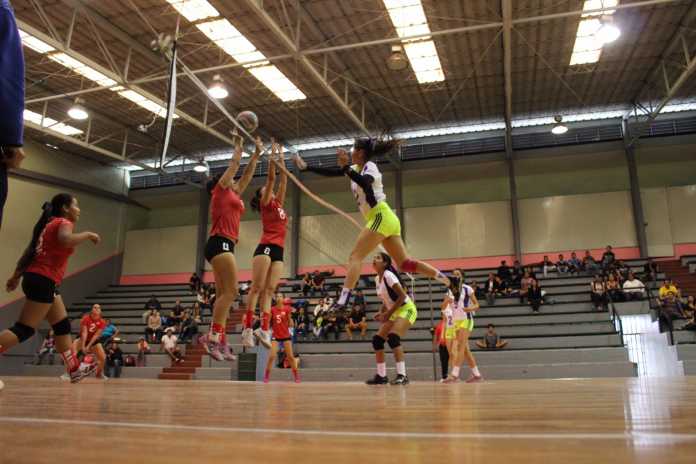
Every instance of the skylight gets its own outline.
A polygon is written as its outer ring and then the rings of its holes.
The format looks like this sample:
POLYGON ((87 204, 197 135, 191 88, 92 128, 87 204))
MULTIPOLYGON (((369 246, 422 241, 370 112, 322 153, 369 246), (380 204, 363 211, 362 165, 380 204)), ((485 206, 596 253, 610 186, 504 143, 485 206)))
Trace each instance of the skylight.
POLYGON ((19 31, 23 45, 41 54, 47 53, 55 50, 55 48, 47 44, 39 39, 32 36, 23 31, 19 31))
POLYGON ((193 22, 208 18, 221 16, 217 10, 205 0, 165 0, 170 4, 183 16, 189 21, 193 22))
MULTIPOLYGON (((599 61, 604 43, 597 37, 597 33, 602 26, 601 20, 601 16, 610 15, 614 14, 616 10, 607 10, 602 13, 586 13, 582 15, 582 19, 579 24, 575 42, 570 62, 570 66, 595 63, 599 61)), ((603 8, 617 6, 620 0, 585 0, 583 8, 583 11, 597 10, 603 8)))
POLYGON ((25 109, 24 112, 24 118, 25 120, 55 132, 65 135, 70 136, 83 134, 83 131, 75 127, 59 122, 58 121, 48 117, 42 118, 41 114, 25 109))
MULTIPOLYGON (((444 81, 445 77, 434 41, 429 37, 422 39, 403 40, 402 45, 417 79, 420 84, 444 81)), ((431 33, 421 0, 383 0, 398 36, 402 38, 420 34, 427 34, 431 33)))

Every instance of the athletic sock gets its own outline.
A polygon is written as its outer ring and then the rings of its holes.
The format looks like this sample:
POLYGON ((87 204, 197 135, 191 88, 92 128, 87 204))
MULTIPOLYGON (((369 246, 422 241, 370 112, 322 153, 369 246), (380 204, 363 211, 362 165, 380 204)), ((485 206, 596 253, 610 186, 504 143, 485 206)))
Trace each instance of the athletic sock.
POLYGON ((341 292, 341 294, 337 303, 338 305, 342 306, 346 306, 351 295, 352 291, 352 289, 346 288, 344 287, 341 292))
POLYGON ((382 377, 386 377, 387 373, 386 367, 386 363, 377 363, 377 374, 382 377))
POLYGON ((252 326, 253 316, 254 312, 251 308, 247 308, 245 315, 244 323, 244 327, 245 329, 253 327, 252 326))
POLYGON ((68 372, 71 372, 78 368, 80 363, 75 355, 72 350, 69 350, 61 354, 61 356, 68 372))
POLYGON ((480 372, 477 366, 476 366, 471 369, 471 370, 474 376, 479 377, 481 376, 480 372))
POLYGON ((456 366, 454 368, 453 366, 451 373, 453 377, 458 378, 459 376, 460 368, 456 366))
POLYGON ((266 312, 262 312, 261 323, 261 329, 265 331, 269 331, 270 321, 270 314, 266 312))
POLYGON ((294 368, 292 368, 292 371, 294 379, 297 379, 298 377, 298 370, 294 368))
POLYGON ((213 322, 211 325, 209 336, 209 341, 216 343, 220 343, 220 342, 225 331, 223 325, 213 322))
POLYGON ((264 374, 264 379, 269 379, 270 375, 270 368, 266 368, 264 374))
POLYGON ((400 361, 402 362, 396 362, 396 370, 398 375, 402 375, 405 376, 406 374, 406 370, 405 361, 400 361))

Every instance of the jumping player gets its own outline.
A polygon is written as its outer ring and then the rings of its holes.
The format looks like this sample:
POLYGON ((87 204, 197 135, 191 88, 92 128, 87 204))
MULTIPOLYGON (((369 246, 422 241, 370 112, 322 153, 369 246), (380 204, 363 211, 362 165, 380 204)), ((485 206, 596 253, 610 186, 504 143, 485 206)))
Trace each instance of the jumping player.
POLYGON ((212 196, 210 210, 212 225, 205 249, 206 260, 211 264, 215 279, 216 297, 210 331, 199 338, 199 342, 204 346, 208 354, 217 361, 225 360, 223 343, 227 318, 231 307, 238 294, 237 267, 234 252, 239 236, 240 219, 245 209, 241 196, 246 189, 252 178, 262 150, 262 141, 257 137, 255 151, 238 182, 233 179, 239 169, 242 156, 242 139, 238 137, 235 144, 235 151, 224 174, 213 177, 207 184, 208 193, 212 196))
POLYGON ((465 283, 461 283, 457 289, 449 294, 453 296, 452 300, 453 308, 453 327, 447 329, 446 336, 452 368, 449 377, 442 383, 455 383, 459 381, 460 366, 466 360, 471 370, 471 376, 465 382, 472 383, 482 381, 483 379, 477 366, 476 361, 469 347, 469 338, 474 326, 474 314, 480 307, 473 288, 465 283))
POLYGON ((276 298, 276 304, 271 310, 271 315, 273 338, 264 376, 264 383, 268 383, 270 378, 270 372, 278 352, 279 346, 282 343, 286 355, 290 363, 295 383, 300 383, 300 377, 298 371, 297 361, 293 353, 292 338, 290 330, 294 325, 291 315, 292 311, 288 301, 283 300, 282 295, 278 294, 276 298))
POLYGON ((339 168, 326 168, 310 167, 296 154, 295 161, 299 169, 306 170, 322 175, 339 177, 344 175, 350 178, 352 192, 366 221, 366 225, 360 234, 350 256, 343 288, 336 306, 345 307, 359 278, 363 259, 381 244, 401 271, 411 273, 418 272, 441 282, 448 288, 450 284, 449 279, 441 272, 424 262, 410 258, 401 236, 401 227, 399 219, 387 203, 382 182, 382 174, 372 159, 391 151, 400 143, 395 140, 385 140, 374 138, 360 138, 355 140, 351 156, 343 148, 337 151, 339 168))
POLYGON ((99 304, 94 304, 89 314, 85 314, 82 318, 80 324, 80 335, 73 343, 73 350, 76 354, 81 352, 86 355, 93 352, 96 357, 97 363, 96 377, 102 380, 107 380, 103 373, 106 360, 106 354, 103 346, 100 340, 102 333, 107 325, 101 314, 101 308, 99 304))
POLYGON ((288 217, 283 207, 287 188, 287 175, 281 169, 278 189, 274 193, 276 174, 275 160, 279 158, 278 162, 283 162, 279 144, 273 143, 272 148, 272 160, 269 160, 268 174, 265 186, 258 189, 251 201, 251 208, 260 212, 262 223, 263 233, 259 244, 255 251, 252 266, 252 281, 247 302, 247 313, 244 321, 253 321, 253 315, 257 303, 260 298, 261 316, 261 327, 252 333, 251 325, 245 325, 242 334, 242 345, 250 347, 254 345, 254 334, 258 337, 260 343, 271 349, 270 332, 269 328, 271 313, 271 301, 283 271, 284 247, 288 217))
POLYGON ((71 327, 64 303, 58 291, 66 270, 69 257, 77 246, 88 241, 98 244, 101 240, 98 234, 91 232, 74 233, 73 228, 81 216, 77 198, 67 193, 60 193, 44 205, 41 217, 34 227, 31 242, 20 259, 13 275, 6 283, 7 292, 13 292, 21 282, 26 299, 17 322, 11 328, 0 332, 0 354, 14 346, 27 340, 33 336, 39 324, 46 319, 54 330, 56 347, 62 358, 71 382, 78 382, 94 371, 94 367, 80 369, 76 353, 72 350, 71 327))
POLYGON ((407 385, 409 380, 406 374, 405 357, 401 339, 415 322, 417 318, 417 310, 416 306, 407 294, 397 272, 393 267, 390 256, 385 253, 378 253, 373 260, 373 267, 377 273, 376 280, 377 293, 384 305, 374 319, 382 323, 372 341, 377 363, 377 372, 373 379, 367 381, 367 385, 389 384, 384 356, 384 346, 386 341, 392 350, 396 365, 397 376, 390 384, 395 385, 407 385))

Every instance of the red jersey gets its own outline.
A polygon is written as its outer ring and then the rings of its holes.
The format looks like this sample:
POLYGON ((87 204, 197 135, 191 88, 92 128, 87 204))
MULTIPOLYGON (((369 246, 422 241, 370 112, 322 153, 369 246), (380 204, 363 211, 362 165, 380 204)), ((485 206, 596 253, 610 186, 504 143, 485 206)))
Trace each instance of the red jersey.
POLYGON ((273 336, 276 340, 283 339, 287 339, 291 338, 289 328, 292 309, 290 306, 284 306, 280 307, 274 306, 271 311, 271 321, 273 336))
POLYGON ((238 194, 230 188, 222 188, 218 183, 213 190, 211 199, 210 210, 212 225, 210 232, 210 236, 221 236, 237 242, 239 235, 239 230, 241 217, 245 210, 244 203, 238 194))
POLYGON ((86 314, 82 319, 80 323, 80 337, 84 328, 87 328, 88 333, 87 338, 84 342, 87 343, 91 341, 94 336, 98 331, 103 330, 106 326, 105 319, 99 319, 98 321, 94 321, 90 316, 90 314, 86 314))
POLYGON ((72 233, 74 223, 64 218, 56 217, 49 221, 42 232, 38 241, 36 248, 36 255, 26 271, 47 277, 59 285, 62 281, 66 271, 68 259, 74 252, 74 248, 65 247, 60 245, 58 241, 58 231, 63 226, 68 226, 72 233))
POLYGON ((288 220, 287 214, 276 199, 272 199, 267 205, 261 207, 261 215, 263 231, 260 243, 266 245, 271 244, 284 247, 285 239, 287 230, 286 227, 288 220))

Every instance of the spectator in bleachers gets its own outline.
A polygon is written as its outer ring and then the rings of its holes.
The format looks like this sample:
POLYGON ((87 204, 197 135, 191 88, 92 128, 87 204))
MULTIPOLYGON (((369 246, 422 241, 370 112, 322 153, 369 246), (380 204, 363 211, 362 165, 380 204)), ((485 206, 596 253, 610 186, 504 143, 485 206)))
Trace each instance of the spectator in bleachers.
POLYGON ((329 334, 332 333, 334 334, 334 340, 338 340, 340 332, 336 312, 332 310, 328 312, 325 318, 325 323, 324 330, 323 334, 325 339, 328 339, 329 334))
POLYGON ((683 313, 688 322, 681 328, 684 330, 689 330, 696 331, 696 304, 693 295, 688 296, 686 304, 683 307, 683 313))
POLYGON ((154 294, 152 294, 150 299, 146 302, 145 307, 146 310, 150 310, 155 309, 160 312, 162 308, 161 304, 154 294))
POLYGON ((616 277, 614 273, 610 273, 607 278, 606 283, 606 289, 609 296, 612 302, 619 302, 624 301, 624 296, 619 282, 616 277))
POLYGON ((169 325, 175 328, 175 332, 180 333, 181 331, 181 324, 183 317, 184 312, 184 308, 181 303, 180 299, 177 299, 175 304, 169 316, 171 320, 169 325))
POLYGON ((623 284, 623 291, 626 301, 642 300, 645 294, 645 285, 640 280, 636 278, 633 272, 629 272, 626 280, 623 284))
POLYGON ((616 260, 614 264, 614 268, 616 275, 617 279, 622 283, 627 279, 630 268, 626 265, 624 261, 620 260, 616 260))
POLYGON ((315 319, 321 315, 325 314, 329 309, 330 305, 325 298, 321 298, 318 303, 315 307, 313 315, 314 315, 315 319))
POLYGON ((117 341, 112 341, 109 347, 106 352, 106 362, 107 378, 120 378, 122 370, 124 363, 122 350, 119 347, 117 341))
POLYGON ((612 248, 609 244, 602 256, 601 262, 602 268, 606 271, 612 268, 616 259, 612 248))
POLYGON ((354 295, 353 304, 354 305, 358 305, 364 307, 366 306, 366 302, 364 294, 362 290, 361 289, 357 289, 354 295))
POLYGON ((537 280, 538 280, 535 272, 533 267, 532 266, 528 266, 526 267, 525 268, 525 272, 529 273, 529 276, 534 279, 537 280))
POLYGON ((193 294, 197 294, 201 286, 201 279, 195 271, 191 276, 189 281, 189 285, 191 293, 193 294))
POLYGON ((343 308, 340 308, 336 311, 337 325, 340 333, 343 333, 345 331, 348 321, 348 317, 347 310, 343 308))
POLYGON ((312 294, 313 296, 317 291, 322 297, 326 297, 326 293, 324 285, 325 283, 325 278, 320 272, 315 272, 312 279, 312 294))
POLYGON ((449 353, 445 336, 445 320, 441 319, 438 325, 436 326, 433 337, 433 352, 438 352, 441 366, 441 377, 443 381, 448 378, 449 359, 449 353))
POLYGON ((157 343, 162 335, 162 322, 160 314, 157 310, 154 309, 150 311, 150 313, 145 331, 145 337, 152 343, 157 343))
POLYGON ((181 324, 181 338, 184 343, 190 343, 198 333, 198 324, 195 319, 194 319, 190 310, 185 310, 182 317, 181 324))
POLYGON ((503 260, 497 270, 497 275, 501 280, 509 283, 512 279, 512 273, 510 269, 505 260, 503 260))
POLYGON ((473 280, 470 285, 474 291, 475 295, 479 300, 485 298, 485 293, 483 287, 479 285, 479 283, 475 280, 473 280))
POLYGON ((489 350, 498 350, 503 348, 508 345, 508 341, 501 340, 495 330, 495 326, 492 324, 488 324, 486 333, 484 336, 483 340, 477 340, 476 344, 480 349, 489 350))
POLYGON ((544 301, 543 292, 539 284, 538 280, 532 280, 531 286, 528 290, 527 297, 530 307, 531 305, 534 314, 539 313, 539 310, 544 301))
POLYGON ((138 351, 137 357, 136 366, 141 367, 146 366, 146 355, 151 352, 150 346, 143 336, 138 341, 137 347, 138 351))
POLYGON ((160 352, 164 351, 167 353, 174 363, 178 363, 183 362, 183 357, 177 345, 179 339, 173 333, 173 328, 168 327, 164 336, 162 336, 160 346, 160 352))
POLYGON ((496 276, 497 290, 495 295, 503 297, 509 296, 512 294, 512 290, 511 285, 509 281, 504 280, 498 276, 496 276))
POLYGON ((673 320, 684 318, 684 314, 675 293, 669 292, 663 300, 658 304, 658 315, 660 328, 660 332, 664 332, 665 329, 674 330, 673 320))
POLYGON ((484 286, 484 290, 486 298, 487 303, 490 307, 495 304, 495 298, 498 291, 498 281, 496 277, 493 273, 489 273, 488 278, 484 286))
POLYGON ((302 292, 305 297, 307 297, 310 292, 312 288, 312 275, 309 274, 311 273, 305 273, 302 283, 302 292))
POLYGON ((679 292, 676 286, 671 280, 665 279, 662 286, 660 288, 658 294, 660 300, 665 300, 670 293, 678 296, 679 292))
POLYGON ((305 307, 300 307, 293 315, 294 321, 295 333, 298 338, 301 334, 303 341, 307 336, 311 331, 311 318, 307 312, 305 307))
POLYGON ((355 330, 360 330, 361 339, 364 340, 366 335, 367 329, 367 325, 366 314, 363 305, 354 304, 349 315, 346 327, 346 332, 349 340, 353 340, 352 331, 355 330))
POLYGON ((198 324, 202 324, 202 320, 201 309, 200 305, 197 301, 193 306, 191 312, 191 318, 198 324))
POLYGON ((585 250, 585 255, 582 262, 584 271, 591 274, 595 272, 600 269, 599 265, 591 254, 589 250, 585 250))
POLYGON ((582 269, 583 267, 582 263, 577 256, 576 252, 572 252, 571 255, 570 259, 568 261, 568 267, 569 271, 571 274, 575 274, 579 273, 582 269))
POLYGON ((548 277, 548 272, 551 271, 556 270, 556 268, 555 264, 551 261, 547 255, 545 255, 541 264, 541 265, 543 272, 544 278, 548 277))
POLYGON ((103 330, 100 339, 98 343, 100 343, 105 347, 109 346, 112 341, 118 336, 120 332, 118 328, 114 325, 110 319, 105 319, 106 326, 103 330))
POLYGON ((565 259, 563 254, 559 254, 558 256, 558 260, 555 264, 556 269, 559 274, 564 274, 568 273, 570 268, 569 265, 568 261, 565 259))
POLYGON ((600 275, 596 274, 593 279, 591 283, 591 299, 595 310, 606 310, 608 302, 607 291, 606 285, 604 281, 600 275))
POLYGON ((55 342, 54 333, 51 328, 48 333, 41 346, 39 350, 35 356, 34 365, 41 365, 45 356, 48 355, 49 365, 54 365, 55 350, 55 342))
POLYGON ((313 326, 312 331, 313 329, 313 334, 316 340, 318 340, 324 336, 324 332, 325 324, 324 318, 325 312, 320 312, 319 315, 314 317, 313 326))
POLYGON ((511 283, 516 286, 518 286, 519 285, 524 274, 524 270, 519 260, 515 260, 513 264, 512 271, 512 281, 511 283))
POLYGON ((654 282, 657 280, 659 272, 659 267, 657 263, 652 259, 648 259, 647 263, 644 265, 644 269, 643 280, 646 282, 654 282))
POLYGON ((520 299, 520 303, 523 304, 525 303, 528 293, 528 291, 531 286, 534 279, 530 275, 528 271, 525 271, 523 276, 520 282, 520 289, 519 293, 520 299))

